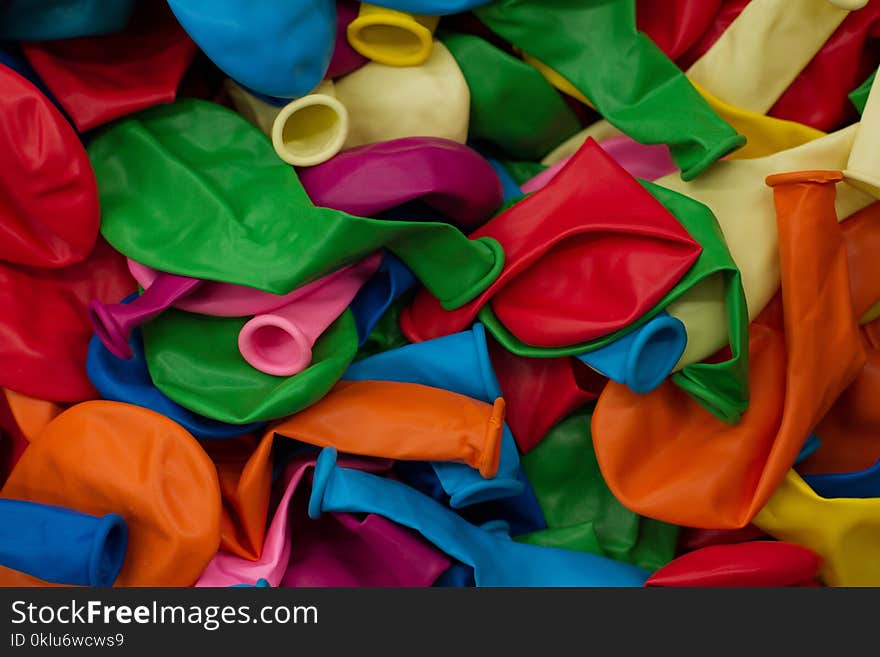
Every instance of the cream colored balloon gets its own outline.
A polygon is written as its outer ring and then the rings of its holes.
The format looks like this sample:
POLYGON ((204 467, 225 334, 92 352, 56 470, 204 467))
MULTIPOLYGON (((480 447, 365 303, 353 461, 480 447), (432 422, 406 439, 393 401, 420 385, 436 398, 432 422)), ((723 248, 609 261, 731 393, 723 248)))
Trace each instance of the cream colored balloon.
POLYGON ((349 135, 349 114, 346 107, 336 98, 333 81, 325 80, 312 93, 295 100, 283 107, 274 120, 271 135, 273 146, 279 157, 287 163, 297 166, 313 166, 329 160, 341 150, 349 135))
POLYGON ((345 146, 349 147, 413 136, 426 136, 439 137, 462 143, 467 139, 470 105, 470 93, 464 78, 454 58, 441 42, 435 42, 431 55, 424 65, 413 67, 394 67, 372 62, 336 81, 336 96, 348 110, 350 118, 350 131, 345 146))
POLYGON ((273 123, 281 108, 270 104, 258 98, 229 78, 224 81, 225 88, 233 103, 237 112, 271 138, 272 128, 273 123))
POLYGON ((844 174, 849 183, 865 191, 876 198, 880 198, 880 84, 875 77, 864 109, 856 138, 844 174))
POLYGON ((688 77, 724 102, 746 110, 765 115, 846 17, 849 11, 826 0, 752 0, 704 55, 691 66, 687 73, 688 77))

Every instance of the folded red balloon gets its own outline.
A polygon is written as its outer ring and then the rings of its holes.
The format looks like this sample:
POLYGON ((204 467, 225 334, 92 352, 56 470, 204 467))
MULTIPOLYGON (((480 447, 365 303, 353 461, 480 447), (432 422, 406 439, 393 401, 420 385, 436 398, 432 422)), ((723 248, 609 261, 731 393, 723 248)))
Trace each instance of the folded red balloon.
POLYGON ((158 104, 173 102, 178 86, 199 49, 178 23, 165 2, 141 2, 125 30, 115 34, 22 44, 23 52, 42 80, 64 108, 80 131, 84 132, 120 117, 158 104))
POLYGON ((401 327, 410 341, 422 341, 463 330, 475 317, 480 307, 491 300, 494 313, 517 338, 533 346, 556 347, 586 342, 620 330, 642 316, 674 286, 699 256, 701 247, 660 203, 618 164, 592 139, 588 139, 562 170, 545 187, 505 210, 472 234, 471 238, 490 236, 504 246, 505 266, 496 280, 476 298, 455 311, 445 311, 434 296, 422 289, 401 316, 401 327))
POLYGON ((55 106, 30 82, 5 66, 0 65, 0 169, 3 173, 0 177, 0 260, 19 264, 46 267, 62 267, 82 261, 90 253, 97 237, 100 219, 96 183, 88 157, 76 133, 55 106))

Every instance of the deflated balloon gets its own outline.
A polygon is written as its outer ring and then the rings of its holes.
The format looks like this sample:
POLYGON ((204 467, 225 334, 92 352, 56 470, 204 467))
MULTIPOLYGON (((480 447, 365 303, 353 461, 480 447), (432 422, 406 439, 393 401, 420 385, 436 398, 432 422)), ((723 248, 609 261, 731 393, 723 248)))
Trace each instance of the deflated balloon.
MULTIPOLYGON (((115 584, 119 586, 191 586, 215 553, 220 541, 220 493, 214 465, 195 440, 177 424, 152 411, 117 402, 95 401, 76 405, 53 420, 27 450, 1 491, 2 497, 65 506, 94 516, 117 512, 125 519, 129 532, 126 558, 115 584)), ((41 581, 4 568, 0 570, 0 583, 5 586, 40 585, 41 581)))
POLYGON ((62 39, 111 33, 123 29, 132 16, 136 0, 115 0, 109 3, 101 0, 9 0, 0 5, 0 38, 12 40, 33 41, 62 39))
POLYGON ((0 140, 4 154, 4 173, 0 182, 0 259, 18 264, 56 268, 74 264, 85 259, 91 251, 97 237, 100 219, 95 179, 83 147, 76 134, 61 113, 34 85, 7 67, 0 65, 0 86, 4 90, 0 102, 0 140))

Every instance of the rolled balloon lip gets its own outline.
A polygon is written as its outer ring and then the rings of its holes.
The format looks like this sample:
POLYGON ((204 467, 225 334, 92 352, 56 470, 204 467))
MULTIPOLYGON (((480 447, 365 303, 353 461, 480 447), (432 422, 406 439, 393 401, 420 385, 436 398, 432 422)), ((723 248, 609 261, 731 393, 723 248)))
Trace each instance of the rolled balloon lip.
POLYGON ((239 350, 247 355, 246 361, 264 373, 276 376, 291 376, 307 368, 312 361, 312 343, 302 330, 294 323, 280 316, 267 314, 255 317, 244 326, 239 334, 239 350), (286 334, 283 338, 277 339, 278 332, 286 334))
POLYGON ((111 513, 102 517, 95 533, 89 563, 89 580, 91 586, 111 586, 116 580, 124 562, 127 548, 128 530, 124 519, 119 514, 111 513))
POLYGON ((478 469, 481 475, 487 479, 493 478, 497 473, 500 461, 501 445, 506 408, 506 404, 503 398, 499 397, 494 402, 491 416, 488 422, 485 442, 481 455, 478 469))
POLYGON ((836 170, 806 170, 786 173, 772 174, 765 179, 765 183, 770 187, 774 187, 779 185, 795 183, 837 183, 844 179, 844 174, 836 170))
POLYGON ((273 147, 280 158, 289 164, 296 166, 313 166, 329 160, 341 150, 348 136, 350 123, 348 111, 340 101, 327 93, 312 93, 296 100, 283 107, 274 120, 271 133, 273 147))
POLYGON ((440 20, 438 16, 420 16, 385 8, 377 7, 363 3, 358 17, 347 26, 348 43, 360 54, 376 62, 391 66, 418 66, 428 60, 433 48, 433 32, 440 20))

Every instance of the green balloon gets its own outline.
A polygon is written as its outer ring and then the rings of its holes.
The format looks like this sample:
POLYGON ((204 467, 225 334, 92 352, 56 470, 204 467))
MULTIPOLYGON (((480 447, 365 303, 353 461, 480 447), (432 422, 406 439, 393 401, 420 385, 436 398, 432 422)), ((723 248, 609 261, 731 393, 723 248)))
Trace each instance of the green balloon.
POLYGON ((735 423, 748 406, 749 393, 748 368, 748 313, 739 270, 731 256, 717 221, 708 207, 686 196, 646 181, 639 182, 674 215, 691 236, 702 245, 702 252, 694 264, 680 281, 647 313, 625 328, 593 341, 564 347, 546 348, 531 346, 516 338, 498 319, 488 303, 481 309, 477 317, 502 345, 510 351, 525 357, 548 358, 581 354, 600 348, 641 326, 690 289, 710 276, 721 275, 724 281, 731 358, 718 363, 696 363, 688 365, 673 375, 672 380, 718 418, 729 423, 735 423))
POLYGON ((351 312, 347 310, 322 334, 314 345, 312 361, 309 367, 294 376, 278 377, 258 371, 245 361, 238 350, 238 334, 249 318, 226 318, 195 314, 174 309, 170 309, 143 327, 146 357, 150 374, 157 388, 174 401, 194 412, 226 423, 239 424, 271 420, 298 412, 321 399, 337 382, 353 359, 358 343, 357 329, 351 312))
POLYGON ((382 352, 402 347, 410 344, 400 328, 399 319, 403 308, 411 302, 414 291, 411 291, 394 301, 378 321, 368 337, 355 356, 355 361, 375 355, 382 352))
POLYGON ((474 10, 482 22, 494 32, 559 73, 590 100, 604 118, 637 141, 647 144, 667 143, 684 180, 694 178, 717 159, 745 144, 745 139, 713 111, 680 70, 650 39, 636 28, 635 0, 496 0, 474 10))
POLYGON ((512 157, 523 160, 539 160, 554 148, 582 129, 579 119, 545 77, 532 66, 494 46, 478 36, 448 33, 441 35, 441 39, 458 63, 470 90, 470 110, 469 139, 493 143, 512 157))
POLYGON ((876 70, 870 74, 870 75, 861 85, 851 92, 848 96, 851 102, 856 108, 860 115, 863 114, 868 97, 876 75, 876 70))
POLYGON ((601 554, 654 570, 674 559, 679 530, 676 526, 640 516, 627 509, 613 495, 604 481, 593 449, 590 428, 591 412, 580 411, 556 425, 534 449, 521 457, 521 464, 542 508, 548 529, 516 538, 525 542, 601 554))
POLYGON ((375 220, 312 205, 293 169, 278 158, 266 136, 235 112, 205 101, 188 99, 156 107, 114 124, 91 141, 88 152, 96 175, 102 212, 101 234, 120 252, 155 269, 181 275, 248 286, 282 295, 385 246, 402 260, 448 310, 457 308, 476 296, 495 279, 503 266, 503 250, 493 238, 471 240, 447 223, 375 220))
MULTIPOLYGON (((517 184, 522 185, 550 167, 541 163, 524 160, 509 160, 501 158, 496 158, 517 184)), ((504 211, 510 205, 523 199, 514 199, 499 210, 499 213, 504 211)))

